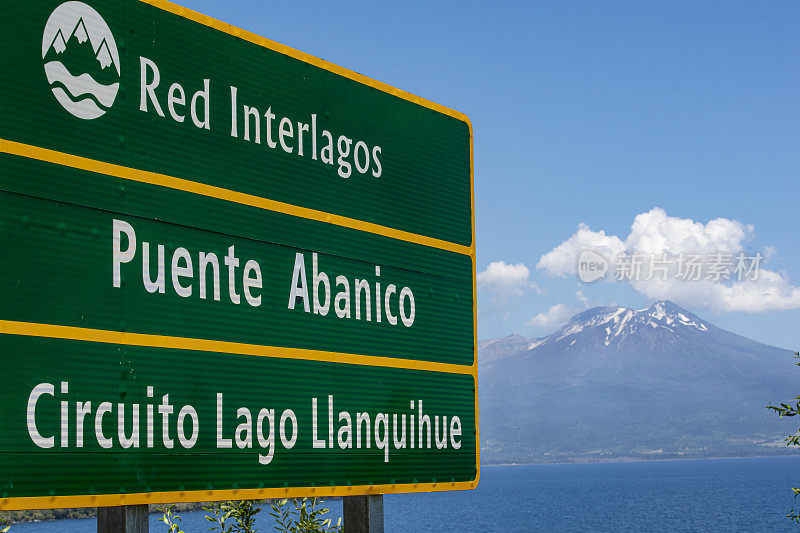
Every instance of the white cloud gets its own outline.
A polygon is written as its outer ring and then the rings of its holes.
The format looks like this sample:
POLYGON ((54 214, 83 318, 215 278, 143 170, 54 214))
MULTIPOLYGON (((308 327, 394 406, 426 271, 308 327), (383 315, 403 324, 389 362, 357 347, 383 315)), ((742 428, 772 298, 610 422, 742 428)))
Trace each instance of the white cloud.
POLYGON ((585 296, 581 290, 577 290, 575 294, 575 298, 580 302, 585 309, 588 309, 590 306, 589 299, 585 296))
POLYGON ((589 299, 585 296, 581 290, 575 292, 575 298, 580 304, 577 308, 563 303, 558 303, 550 307, 546 312, 537 314, 528 321, 527 324, 546 331, 554 329, 564 324, 575 314, 590 307, 589 299))
POLYGON ((477 273, 477 280, 479 288, 486 290, 490 295, 491 300, 496 309, 501 312, 506 313, 509 302, 523 296, 526 291, 531 290, 541 293, 540 289, 534 282, 529 280, 530 270, 524 263, 508 264, 503 261, 496 261, 490 263, 484 271, 477 273))
POLYGON ((575 310, 562 303, 557 303, 549 308, 546 312, 537 314, 528 321, 529 325, 545 330, 550 330, 562 325, 575 313, 575 310))
POLYGON ((735 281, 731 283, 716 282, 707 280, 693 281, 683 281, 679 279, 655 280, 644 280, 631 283, 634 288, 652 300, 659 299, 668 299, 698 308, 707 308, 717 312, 731 312, 738 311, 756 313, 800 308, 800 288, 792 285, 784 273, 770 271, 762 268, 756 280, 735 281))
POLYGON ((745 242, 753 236, 753 227, 734 220, 719 218, 710 221, 704 225, 700 222, 668 216, 663 209, 657 207, 636 216, 631 227, 631 232, 625 241, 625 247, 628 252, 653 253, 659 254, 664 252, 674 255, 682 253, 700 253, 709 254, 717 252, 732 253, 742 251, 745 242))
POLYGON ((617 262, 620 256, 641 258, 640 274, 626 281, 635 289, 652 300, 666 298, 694 308, 705 308, 718 312, 744 311, 759 312, 800 308, 800 288, 793 286, 785 273, 767 270, 763 263, 776 254, 776 248, 769 246, 763 249, 757 276, 743 277, 732 275, 727 279, 707 279, 707 271, 698 279, 687 279, 678 272, 680 256, 700 255, 707 264, 717 254, 735 258, 739 253, 752 257, 755 253, 744 248, 754 235, 754 227, 732 219, 718 218, 705 223, 670 216, 661 208, 656 207, 635 217, 629 234, 623 238, 600 231, 593 231, 584 223, 580 224, 575 234, 540 258, 536 268, 558 277, 577 274, 577 259, 582 250, 591 249, 603 256, 609 264, 606 281, 616 281, 626 266, 617 262), (652 262, 663 259, 667 272, 652 268, 652 262))
POLYGON ((625 251, 625 245, 617 236, 607 236, 604 231, 594 232, 584 223, 580 223, 576 233, 553 250, 541 257, 536 267, 558 277, 565 277, 569 275, 575 275, 579 252, 587 249, 592 249, 599 253, 608 260, 617 256, 625 251))

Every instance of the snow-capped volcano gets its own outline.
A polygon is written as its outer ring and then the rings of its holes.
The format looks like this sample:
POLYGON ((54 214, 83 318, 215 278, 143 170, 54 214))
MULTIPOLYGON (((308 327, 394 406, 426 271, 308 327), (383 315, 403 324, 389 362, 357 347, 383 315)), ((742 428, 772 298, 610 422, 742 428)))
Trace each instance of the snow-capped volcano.
POLYGON ((644 309, 615 306, 593 308, 578 314, 553 333, 541 338, 527 338, 517 335, 479 342, 479 386, 482 432, 487 460, 551 460, 556 449, 564 457, 583 457, 595 450, 623 456, 652 457, 647 450, 668 450, 677 456, 683 453, 696 456, 765 453, 771 450, 764 443, 779 441, 781 422, 763 409, 769 403, 797 395, 800 373, 792 364, 791 351, 759 343, 720 328, 669 301, 659 301, 644 309))
POLYGON ((602 340, 602 345, 609 347, 613 345, 620 347, 633 340, 638 343, 646 338, 653 341, 668 342, 668 338, 673 337, 675 341, 683 335, 692 335, 709 332, 712 326, 691 313, 668 301, 662 300, 645 309, 636 310, 620 306, 597 307, 578 314, 553 334, 535 341, 529 345, 528 350, 538 346, 568 341, 567 349, 582 339, 594 342, 602 340))

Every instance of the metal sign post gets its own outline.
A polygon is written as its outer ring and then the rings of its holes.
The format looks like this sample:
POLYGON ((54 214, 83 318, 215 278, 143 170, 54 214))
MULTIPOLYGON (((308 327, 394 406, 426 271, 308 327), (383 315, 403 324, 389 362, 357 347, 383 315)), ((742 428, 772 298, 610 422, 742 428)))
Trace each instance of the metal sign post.
POLYGON ((148 533, 149 529, 149 523, 148 504, 141 505, 128 505, 97 508, 97 533, 148 533))
POLYGON ((344 533, 383 533, 384 529, 383 495, 371 495, 349 496, 343 498, 343 517, 344 533))

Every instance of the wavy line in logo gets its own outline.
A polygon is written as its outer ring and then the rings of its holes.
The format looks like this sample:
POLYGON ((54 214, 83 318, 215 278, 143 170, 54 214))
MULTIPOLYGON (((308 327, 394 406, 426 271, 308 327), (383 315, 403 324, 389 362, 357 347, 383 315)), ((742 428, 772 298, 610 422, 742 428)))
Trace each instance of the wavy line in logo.
POLYGON ((51 14, 45 26, 42 44, 42 55, 46 77, 56 100, 69 112, 80 119, 95 119, 105 114, 113 104, 119 89, 120 72, 119 57, 114 39, 108 26, 96 10, 81 2, 69 1, 58 6, 51 14))
POLYGON ((108 85, 99 84, 89 73, 84 73, 78 76, 73 76, 65 66, 60 61, 51 61, 45 65, 46 76, 56 98, 66 109, 79 118, 92 119, 100 117, 110 108, 114 101, 119 87, 119 82, 108 85))

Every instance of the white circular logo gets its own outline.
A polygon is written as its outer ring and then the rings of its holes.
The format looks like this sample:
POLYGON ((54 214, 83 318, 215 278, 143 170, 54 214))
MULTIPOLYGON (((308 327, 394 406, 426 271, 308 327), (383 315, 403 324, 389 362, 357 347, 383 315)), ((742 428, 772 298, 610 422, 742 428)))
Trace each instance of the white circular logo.
POLYGON ((58 6, 49 17, 44 29, 42 45, 42 55, 46 77, 57 100, 70 114, 82 119, 95 119, 105 114, 113 104, 119 89, 120 69, 119 56, 114 38, 106 22, 92 7, 77 1, 68 1, 58 6))

